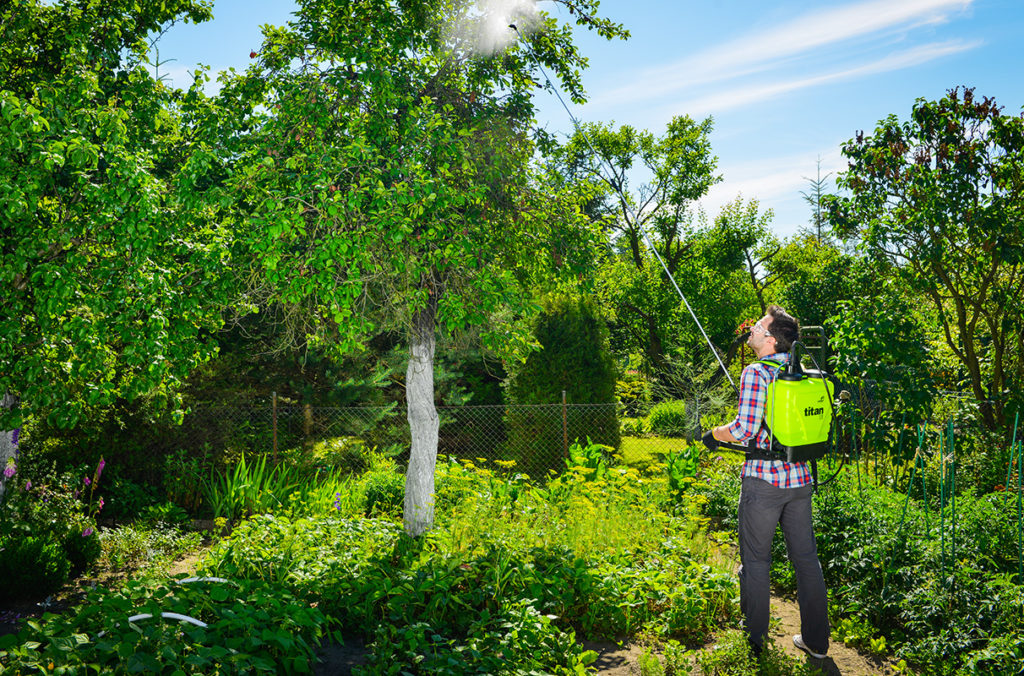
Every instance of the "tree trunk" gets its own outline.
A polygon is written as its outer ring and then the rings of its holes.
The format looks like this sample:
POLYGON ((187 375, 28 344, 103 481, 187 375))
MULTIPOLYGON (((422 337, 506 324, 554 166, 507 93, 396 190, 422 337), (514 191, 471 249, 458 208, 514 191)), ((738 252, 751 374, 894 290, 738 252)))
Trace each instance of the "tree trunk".
POLYGON ((434 405, 434 393, 433 364, 435 348, 435 336, 434 325, 435 309, 432 304, 414 315, 410 344, 411 352, 406 375, 406 387, 408 414, 411 436, 411 451, 405 486, 404 513, 404 526, 407 533, 415 538, 433 527, 434 515, 434 475, 438 443, 439 423, 438 415, 434 405))
MULTIPOLYGON (((17 449, 17 430, 0 430, 0 499, 4 495, 8 481, 6 477, 2 472, 7 467, 10 460, 15 457, 17 449)), ((8 393, 3 396, 0 400, 0 408, 9 409, 16 405, 17 399, 12 395, 8 393)))

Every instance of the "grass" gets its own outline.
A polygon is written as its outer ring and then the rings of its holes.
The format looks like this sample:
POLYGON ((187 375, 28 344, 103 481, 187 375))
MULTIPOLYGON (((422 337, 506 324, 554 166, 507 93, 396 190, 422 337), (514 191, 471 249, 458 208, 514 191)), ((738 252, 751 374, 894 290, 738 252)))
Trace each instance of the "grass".
POLYGON ((657 437, 639 437, 623 436, 617 453, 622 459, 623 464, 642 469, 649 467, 655 463, 661 462, 664 456, 674 451, 678 451, 687 446, 688 442, 681 438, 657 437))

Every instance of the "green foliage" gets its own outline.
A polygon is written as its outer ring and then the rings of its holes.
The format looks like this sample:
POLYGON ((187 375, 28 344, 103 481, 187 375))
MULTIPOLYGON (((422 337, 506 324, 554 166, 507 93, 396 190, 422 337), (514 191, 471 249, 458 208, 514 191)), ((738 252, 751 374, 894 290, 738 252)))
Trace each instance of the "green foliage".
POLYGON ((567 470, 577 472, 587 480, 602 480, 607 473, 610 453, 613 449, 607 446, 593 443, 588 436, 586 445, 576 442, 570 445, 568 456, 565 461, 567 470))
POLYGON ((653 406, 648 416, 648 422, 652 433, 662 436, 673 437, 681 437, 692 432, 692 425, 686 416, 686 404, 682 401, 666 401, 653 406))
POLYGON ((972 395, 979 400, 994 400, 994 404, 983 408, 985 423, 991 430, 1005 424, 1003 409, 1012 391, 1019 390, 1024 344, 1014 338, 1024 317, 1024 274, 1024 221, 1020 217, 1022 202, 1021 180, 1024 175, 1024 116, 1005 116, 992 98, 976 97, 973 90, 957 88, 938 101, 916 100, 909 121, 901 123, 894 114, 879 122, 872 136, 861 133, 842 147, 850 168, 837 179, 837 186, 849 191, 849 197, 828 196, 826 203, 830 224, 841 237, 858 237, 866 254, 885 263, 884 271, 908 292, 899 295, 909 300, 929 304, 936 321, 937 336, 964 366, 972 395))
MULTIPOLYGON (((16 481, 10 481, 0 502, 0 537, 9 543, 33 541, 22 549, 11 544, 7 554, 25 562, 35 556, 39 558, 37 569, 21 571, 16 575, 39 576, 39 588, 51 591, 60 586, 70 573, 78 573, 88 568, 99 556, 100 548, 95 518, 103 505, 100 499, 94 500, 93 490, 99 485, 102 470, 98 468, 83 476, 78 473, 57 474, 53 469, 47 470, 24 461, 16 481), (55 556, 65 560, 56 566, 50 560, 55 556)), ((13 587, 9 592, 22 593, 32 589, 32 585, 13 587)))
POLYGON ((695 481, 702 453, 702 447, 697 443, 685 445, 680 451, 671 452, 665 456, 665 462, 668 478, 670 492, 676 499, 680 498, 695 481))
POLYGON ((140 523, 101 530, 100 539, 102 548, 101 563, 104 569, 117 572, 154 569, 159 571, 162 566, 197 549, 203 540, 201 534, 195 532, 185 533, 173 527, 159 523, 151 526, 140 523))
POLYGON ((361 473, 367 469, 368 465, 367 455, 369 451, 364 441, 358 438, 343 436, 326 439, 314 443, 309 452, 309 462, 318 467, 325 467, 353 473, 361 473))
POLYGON ((396 517, 401 516, 405 491, 405 481, 402 475, 388 469, 382 469, 369 472, 360 480, 365 493, 365 514, 369 516, 396 517))
POLYGON ((0 575, 4 581, 0 588, 0 598, 8 600, 26 595, 49 594, 59 589, 67 581, 71 568, 71 563, 59 541, 48 535, 35 536, 29 535, 13 536, 0 537, 0 575))
POLYGON ((728 630, 719 635, 717 645, 698 653, 696 662, 700 669, 699 673, 705 676, 810 676, 817 672, 811 665, 803 663, 796 658, 790 656, 770 640, 763 654, 755 659, 750 650, 745 632, 737 630, 728 630))
POLYGON ((75 575, 87 569, 100 558, 102 548, 99 530, 96 525, 91 519, 83 517, 72 523, 65 534, 61 543, 64 554, 67 558, 70 565, 69 573, 75 575))
POLYGON ((220 311, 231 278, 223 273, 228 251, 216 211, 229 196, 221 187, 222 151, 203 119, 210 109, 201 77, 188 93, 167 88, 149 73, 145 64, 148 36, 175 19, 202 21, 211 17, 208 5, 196 0, 175 0, 163 3, 111 2, 5 2, 0 14, 3 35, 0 61, 0 284, 6 289, 0 307, 0 389, 19 396, 21 408, 0 410, 0 428, 13 429, 26 414, 38 413, 60 428, 76 425, 91 408, 147 396, 155 405, 181 409, 175 391, 193 367, 215 354, 211 334, 222 322, 220 311))
POLYGON ((137 522, 150 526, 157 526, 162 525, 181 529, 191 525, 191 519, 185 510, 171 502, 165 502, 154 505, 150 505, 138 512, 137 517, 137 522))
POLYGON ((235 521, 246 515, 275 512, 283 508, 289 495, 299 486, 298 471, 285 465, 268 466, 266 455, 262 455, 253 463, 247 463, 243 455, 234 467, 225 473, 214 468, 204 487, 207 503, 211 507, 214 517, 235 521))
POLYGON ((839 302, 839 312, 830 321, 834 329, 830 342, 834 358, 832 369, 853 393, 862 411, 869 408, 868 399, 874 400, 882 411, 872 431, 874 443, 884 436, 895 437, 901 424, 911 424, 930 419, 935 389, 929 368, 930 362, 924 327, 898 289, 890 286, 875 289, 870 299, 863 298, 856 302, 839 302))
POLYGON ((318 640, 327 633, 325 616, 281 587, 242 579, 226 587, 219 583, 129 582, 122 591, 108 591, 101 587, 91 590, 78 612, 43 616, 42 620, 29 622, 19 634, 0 637, 0 665, 7 671, 52 671, 59 664, 59 673, 172 674, 247 673, 312 673, 318 640), (159 616, 163 613, 178 613, 206 623, 206 628, 159 616), (154 616, 129 622, 129 616, 148 614, 154 616))
POLYGON ((589 438, 600 444, 617 447, 620 439, 615 407, 616 368, 608 349, 607 329, 595 306, 583 298, 556 296, 547 299, 544 311, 537 320, 533 334, 542 347, 513 372, 507 385, 507 397, 511 405, 507 411, 508 453, 521 469, 535 476, 559 465, 568 442, 589 438), (597 404, 576 410, 563 431, 562 426, 553 424, 553 409, 530 408, 535 404, 558 404, 564 391, 570 404, 597 404))
POLYGON ((665 513, 666 479, 611 465, 599 480, 570 472, 540 488, 518 475, 501 476, 466 462, 444 462, 439 468, 439 525, 424 538, 410 539, 394 521, 325 515, 314 518, 255 517, 240 524, 228 539, 215 546, 203 569, 227 577, 281 581, 350 628, 360 627, 372 644, 372 665, 416 672, 423 662, 452 673, 559 673, 592 660, 575 643, 570 627, 580 627, 590 636, 622 636, 644 631, 654 635, 698 640, 724 621, 735 620, 735 584, 725 562, 708 563, 716 551, 703 541, 696 500, 665 513), (506 667, 491 660, 504 653, 506 667))

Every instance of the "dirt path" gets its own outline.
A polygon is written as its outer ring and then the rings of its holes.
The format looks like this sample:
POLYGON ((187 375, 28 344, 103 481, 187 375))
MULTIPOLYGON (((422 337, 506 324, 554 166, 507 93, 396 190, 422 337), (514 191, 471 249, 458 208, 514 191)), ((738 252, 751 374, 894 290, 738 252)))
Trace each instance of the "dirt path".
POLYGON ((773 617, 778 617, 781 621, 773 636, 776 645, 783 648, 787 653, 805 659, 807 664, 817 668, 829 676, 840 674, 847 676, 880 675, 895 674, 890 663, 881 663, 854 650, 841 643, 833 641, 829 647, 828 656, 825 660, 818 660, 805 654, 793 645, 792 638, 794 634, 800 633, 800 624, 799 607, 795 600, 784 598, 773 594, 771 602, 771 612, 773 617))

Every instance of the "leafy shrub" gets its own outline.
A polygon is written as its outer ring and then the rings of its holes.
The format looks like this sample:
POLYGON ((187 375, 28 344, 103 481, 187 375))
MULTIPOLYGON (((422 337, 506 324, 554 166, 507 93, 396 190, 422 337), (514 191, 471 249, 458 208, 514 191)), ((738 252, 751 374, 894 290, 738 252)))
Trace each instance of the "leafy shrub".
POLYGON ((371 660, 365 669, 357 667, 353 674, 374 674, 387 667, 398 664, 415 664, 418 672, 426 674, 576 674, 585 673, 585 667, 597 660, 597 653, 586 650, 575 641, 574 632, 561 630, 547 617, 528 604, 516 603, 500 608, 497 612, 481 618, 470 627, 464 639, 454 640, 437 629, 433 623, 421 622, 380 625, 375 634, 371 660))
POLYGON ((405 489, 405 480, 402 475, 390 470, 376 470, 366 474, 363 479, 366 504, 364 513, 368 516, 385 516, 396 517, 402 515, 405 489))
POLYGON ((609 463, 609 453, 612 449, 606 446, 594 443, 588 438, 585 446, 577 442, 570 445, 566 466, 567 470, 580 472, 585 479, 592 480, 600 480, 606 475, 609 463))
POLYGON ((259 456, 254 462, 247 462, 243 455, 232 469, 225 472, 213 470, 204 487, 206 499, 212 510, 214 518, 223 518, 234 522, 243 516, 278 511, 285 505, 289 495, 300 486, 298 471, 285 465, 269 466, 265 455, 259 456))
POLYGON ((0 540, 0 580, 4 580, 0 587, 0 599, 12 599, 24 594, 49 594, 59 589, 67 580, 72 566, 65 554, 61 544, 50 536, 29 536, 9 536, 0 540))
POLYGON ((647 431, 647 424, 643 418, 620 418, 620 432, 622 436, 642 437, 647 431))
POLYGON ((75 611, 59 615, 45 614, 40 622, 30 622, 19 634, 0 637, 0 666, 7 672, 52 672, 56 666, 59 673, 113 673, 199 674, 220 673, 311 673, 315 645, 326 632, 327 621, 323 614, 282 588, 261 582, 240 581, 230 588, 210 583, 187 584, 129 582, 123 591, 91 590, 84 604, 75 611), (206 627, 160 618, 161 613, 178 613, 206 623, 206 627), (154 617, 128 621, 129 615, 148 614, 154 617))
POLYGON ((648 417, 648 421, 651 432, 660 436, 681 437, 691 431, 688 427, 685 402, 679 400, 662 402, 652 407, 648 417))
POLYGON ((63 550, 69 561, 71 574, 76 574, 85 570, 95 562, 101 556, 102 548, 99 531, 94 522, 90 519, 82 518, 71 525, 66 533, 62 543, 63 550))
POLYGON ((150 505, 139 512, 136 522, 153 527, 162 525, 173 528, 183 529, 191 525, 191 518, 186 511, 174 503, 168 501, 158 504, 150 505))
POLYGON ((344 436, 331 438, 316 442, 309 451, 309 461, 317 467, 326 467, 354 473, 361 473, 369 468, 369 461, 367 457, 369 450, 363 440, 356 437, 344 436))

